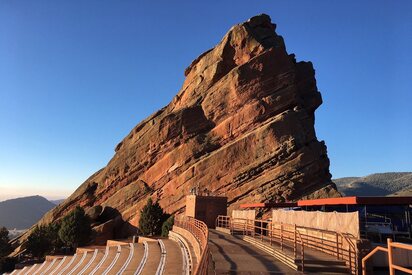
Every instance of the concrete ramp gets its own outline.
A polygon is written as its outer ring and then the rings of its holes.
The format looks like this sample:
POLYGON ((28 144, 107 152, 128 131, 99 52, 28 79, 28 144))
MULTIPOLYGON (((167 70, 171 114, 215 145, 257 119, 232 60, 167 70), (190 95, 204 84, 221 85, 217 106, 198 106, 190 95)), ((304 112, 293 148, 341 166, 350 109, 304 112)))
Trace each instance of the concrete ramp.
POLYGON ((217 274, 303 274, 290 268, 274 258, 274 257, 240 239, 218 231, 209 229, 209 244, 212 256, 212 263, 217 274))

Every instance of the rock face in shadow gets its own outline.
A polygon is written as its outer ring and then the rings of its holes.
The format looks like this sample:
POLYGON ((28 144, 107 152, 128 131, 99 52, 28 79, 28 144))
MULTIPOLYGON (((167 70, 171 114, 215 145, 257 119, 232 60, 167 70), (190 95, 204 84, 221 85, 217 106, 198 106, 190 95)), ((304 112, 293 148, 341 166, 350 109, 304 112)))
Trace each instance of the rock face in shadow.
POLYGON ((259 15, 231 28, 218 44, 195 59, 185 71, 186 78, 181 89, 171 103, 138 124, 115 148, 115 154, 106 167, 98 171, 83 183, 67 200, 45 215, 42 222, 47 223, 60 218, 77 205, 88 208, 97 205, 112 207, 120 213, 124 221, 136 226, 138 222, 139 212, 149 197, 159 201, 160 205, 169 213, 184 211, 185 197, 194 186, 202 193, 227 196, 231 210, 245 202, 290 201, 306 198, 339 196, 329 172, 329 160, 324 142, 317 140, 314 128, 314 112, 322 103, 321 95, 317 89, 314 70, 311 62, 296 62, 294 54, 288 54, 282 37, 276 34, 275 26, 267 15, 259 15))

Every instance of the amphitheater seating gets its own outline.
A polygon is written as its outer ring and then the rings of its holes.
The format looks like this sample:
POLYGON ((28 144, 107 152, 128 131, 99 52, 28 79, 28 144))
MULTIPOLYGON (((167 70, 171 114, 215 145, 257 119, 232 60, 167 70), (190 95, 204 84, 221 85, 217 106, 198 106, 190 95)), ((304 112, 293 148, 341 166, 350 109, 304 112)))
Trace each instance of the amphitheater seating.
POLYGON ((79 275, 83 274, 94 275, 118 275, 123 274, 127 275, 142 274, 154 274, 158 275, 163 274, 181 274, 185 268, 183 265, 181 249, 175 241, 167 239, 147 239, 140 243, 122 243, 101 248, 85 249, 81 249, 75 254, 71 256, 57 256, 49 260, 22 268, 14 270, 11 274, 17 275, 79 275))

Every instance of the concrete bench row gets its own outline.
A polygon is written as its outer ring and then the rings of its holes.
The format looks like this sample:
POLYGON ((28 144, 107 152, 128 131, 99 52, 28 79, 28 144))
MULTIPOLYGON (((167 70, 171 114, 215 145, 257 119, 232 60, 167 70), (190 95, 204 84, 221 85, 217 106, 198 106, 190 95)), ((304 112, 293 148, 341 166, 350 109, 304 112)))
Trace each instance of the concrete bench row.
POLYGON ((129 275, 144 274, 181 274, 184 269, 182 258, 179 245, 175 242, 170 240, 159 240, 155 241, 144 241, 140 243, 119 244, 114 246, 108 246, 104 249, 92 249, 80 251, 72 256, 55 257, 54 259, 15 270, 9 274, 18 275, 80 275, 84 274, 93 275, 116 275, 125 274, 129 275))

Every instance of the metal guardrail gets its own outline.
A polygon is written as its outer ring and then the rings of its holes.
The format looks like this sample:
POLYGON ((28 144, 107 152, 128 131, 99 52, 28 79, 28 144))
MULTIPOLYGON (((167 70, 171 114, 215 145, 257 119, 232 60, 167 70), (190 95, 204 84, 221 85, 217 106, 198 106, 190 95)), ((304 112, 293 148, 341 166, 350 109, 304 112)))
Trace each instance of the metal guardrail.
POLYGON ((254 238, 258 238, 262 241, 268 242, 271 245, 279 245, 281 250, 288 249, 293 251, 293 256, 295 260, 301 260, 301 264, 302 272, 304 269, 305 251, 305 247, 314 249, 336 257, 339 260, 345 261, 352 274, 357 274, 358 270, 357 249, 352 236, 342 233, 331 231, 294 225, 262 220, 255 220, 239 218, 234 219, 228 216, 218 216, 216 220, 216 226, 219 227, 229 229, 231 234, 236 233, 251 236, 254 238))
POLYGON ((194 272, 195 275, 206 275, 208 270, 209 260, 209 254, 210 254, 208 242, 209 236, 209 231, 207 225, 203 222, 194 218, 186 216, 176 216, 175 219, 174 226, 177 226, 187 230, 194 236, 199 243, 201 252, 201 255, 194 272))
POLYGON ((366 275, 367 274, 366 269, 366 261, 373 256, 376 252, 381 251, 386 252, 388 257, 388 259, 389 271, 390 275, 394 275, 396 270, 398 270, 408 274, 412 274, 412 269, 410 269, 394 264, 393 259, 393 248, 397 248, 412 251, 412 245, 401 243, 396 242, 392 242, 392 239, 388 238, 387 241, 387 248, 382 247, 378 246, 374 249, 362 259, 362 275, 366 275))

